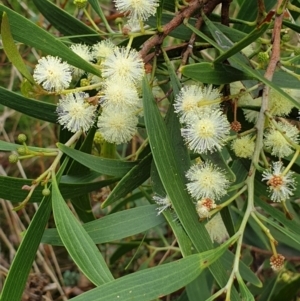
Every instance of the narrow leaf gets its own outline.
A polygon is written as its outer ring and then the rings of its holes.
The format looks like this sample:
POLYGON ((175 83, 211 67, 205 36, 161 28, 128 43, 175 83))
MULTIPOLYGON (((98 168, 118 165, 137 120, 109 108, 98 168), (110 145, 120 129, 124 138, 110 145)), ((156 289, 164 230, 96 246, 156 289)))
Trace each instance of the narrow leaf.
MULTIPOLYGON (((92 172, 88 174, 92 177, 88 180, 88 175, 84 175, 76 177, 63 176, 61 181, 59 185, 63 197, 67 199, 80 196, 90 192, 98 190, 103 187, 110 185, 119 180, 116 178, 105 180, 94 180, 99 177, 99 174, 92 172)), ((6 199, 14 203, 20 202, 26 198, 28 191, 22 189, 23 186, 31 186, 33 179, 23 179, 5 176, 0 176, 0 198, 6 199)), ((38 186, 35 190, 29 201, 31 203, 36 202, 40 202, 43 188, 42 186, 38 186)))
POLYGON ((56 123, 57 118, 56 109, 56 105, 52 104, 41 101, 39 101, 21 96, 21 95, 14 92, 8 90, 0 86, 0 104, 1 104, 22 113, 35 118, 53 123, 56 123))
POLYGON ((79 268, 92 283, 99 286, 105 283, 112 281, 113 277, 108 268, 99 250, 79 222, 71 212, 61 195, 55 177, 52 177, 52 193, 53 213, 56 226, 60 237, 69 254, 79 268))
POLYGON ((70 64, 74 66, 99 76, 99 71, 89 63, 76 54, 68 47, 52 35, 46 31, 42 29, 32 22, 5 6, 0 3, 0 11, 7 13, 10 24, 11 30, 12 35, 14 39, 25 44, 36 48, 50 55, 57 56, 68 62, 70 64))
MULTIPOLYGON (((296 108, 300 108, 300 104, 293 98, 288 94, 272 82, 268 80, 263 76, 256 70, 249 66, 242 60, 241 60, 237 53, 227 60, 232 64, 234 64, 234 67, 238 68, 244 72, 248 74, 248 76, 253 77, 260 81, 271 88, 290 101, 296 108)), ((208 18, 203 15, 204 20, 210 31, 212 35, 216 41, 218 46, 216 48, 223 53, 229 47, 233 47, 233 42, 218 29, 208 18)), ((195 30, 198 32, 200 31, 195 30)))
POLYGON ((8 58, 17 69, 31 84, 35 84, 34 80, 31 74, 28 70, 22 58, 19 53, 17 48, 14 42, 13 38, 11 34, 10 27, 7 15, 4 11, 2 18, 1 29, 1 33, 3 45, 3 48, 8 58))
POLYGON ((214 63, 220 63, 232 56, 243 49, 263 35, 268 28, 269 28, 270 22, 265 22, 262 24, 257 28, 256 28, 244 38, 240 41, 237 43, 227 51, 222 54, 214 60, 214 63))
POLYGON ((218 248, 199 254, 192 255, 174 262, 162 265, 152 268, 144 270, 125 276, 96 288, 73 299, 75 301, 118 301, 116 300, 129 301, 135 300, 142 301, 150 301, 173 292, 186 285, 196 278, 200 274, 202 270, 218 258, 223 253, 227 246, 223 245, 218 248))
POLYGON ((150 174, 150 170, 152 159, 152 154, 149 154, 144 158, 126 174, 118 184, 114 188, 106 200, 102 203, 101 207, 104 208, 113 203, 121 198, 126 196, 129 193, 142 184, 149 178, 150 174))
POLYGON ((180 68, 181 73, 187 77, 197 80, 204 83, 211 84, 219 85, 226 84, 237 81, 248 80, 253 78, 246 73, 242 71, 228 65, 220 64, 215 64, 206 62, 202 62, 184 66, 180 68))
POLYGON ((124 176, 127 172, 137 164, 136 162, 127 162, 119 160, 109 159, 99 157, 88 154, 82 152, 68 147, 60 143, 57 144, 59 149, 73 159, 77 161, 83 165, 101 174, 113 176, 120 177, 124 176))
MULTIPOLYGON (((110 242, 118 240, 141 233, 161 224, 166 221, 161 215, 157 215, 157 205, 147 205, 114 213, 101 218, 94 221, 83 224, 83 227, 95 244, 98 244, 110 242)), ((58 246, 64 245, 63 244, 56 229, 46 229, 41 242, 58 246)))
MULTIPOLYGON (((199 223, 197 214, 195 210, 194 205, 188 194, 182 179, 181 168, 178 166, 181 158, 176 159, 165 124, 156 105, 150 88, 146 78, 143 79, 143 101, 145 116, 145 122, 152 152, 155 164, 162 182, 166 191, 172 202, 172 205, 178 217, 192 242, 198 251, 201 252, 212 248, 212 243, 203 223, 199 223), (198 238, 201 237, 201 242, 198 238)), ((221 286, 225 285, 227 281, 227 275, 222 264, 218 261, 209 268, 221 286)), ((235 292, 233 295, 233 300, 237 300, 237 296, 235 292)))

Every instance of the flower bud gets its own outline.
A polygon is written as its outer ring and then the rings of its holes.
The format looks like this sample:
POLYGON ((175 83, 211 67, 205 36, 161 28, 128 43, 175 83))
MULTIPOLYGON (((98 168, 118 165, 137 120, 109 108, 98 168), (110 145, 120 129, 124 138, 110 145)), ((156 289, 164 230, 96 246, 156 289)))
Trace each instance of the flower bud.
POLYGON ((115 25, 121 24, 122 26, 123 22, 123 19, 119 17, 115 19, 115 25))
POLYGON ((14 154, 11 154, 9 157, 9 162, 12 163, 17 163, 19 159, 18 155, 14 154))
POLYGON ((27 138, 28 137, 24 134, 19 134, 17 138, 20 143, 22 143, 26 142, 27 138))
POLYGON ((103 143, 105 140, 103 137, 103 136, 98 130, 95 134, 94 139, 94 143, 99 144, 103 143))
POLYGON ((21 146, 17 148, 17 151, 19 155, 25 155, 26 153, 26 148, 23 146, 21 146))
POLYGON ((51 195, 50 194, 50 190, 48 188, 44 188, 42 191, 42 195, 45 196, 51 195))
POLYGON ((291 38, 289 34, 287 33, 283 35, 281 39, 282 39, 283 42, 289 42, 291 38))
POLYGON ((81 9, 86 7, 84 6, 86 6, 88 1, 86 0, 74 0, 73 2, 77 7, 77 8, 81 9))
POLYGON ((267 52, 259 52, 257 56, 258 60, 258 62, 263 63, 267 63, 269 60, 269 56, 267 52))

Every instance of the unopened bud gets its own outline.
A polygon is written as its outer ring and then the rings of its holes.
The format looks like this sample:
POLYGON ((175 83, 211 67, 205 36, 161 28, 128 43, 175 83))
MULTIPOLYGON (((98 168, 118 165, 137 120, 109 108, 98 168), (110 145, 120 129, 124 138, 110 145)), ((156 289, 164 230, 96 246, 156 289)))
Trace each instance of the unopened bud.
POLYGON ((74 0, 73 2, 77 7, 77 8, 81 9, 86 7, 84 6, 86 6, 88 1, 86 0, 74 0))
POLYGON ((25 155, 26 153, 26 148, 23 146, 21 146, 17 148, 17 151, 19 155, 25 155))
POLYGON ((267 63, 269 60, 269 56, 267 52, 259 52, 257 56, 258 60, 258 62, 263 63, 267 63))
POLYGON ((95 134, 94 139, 94 143, 99 144, 103 143, 105 140, 103 137, 103 136, 98 130, 95 134))
POLYGON ((27 138, 28 137, 24 134, 19 134, 17 138, 20 143, 22 143, 26 142, 27 138))
POLYGON ((45 196, 51 195, 50 194, 50 190, 48 188, 44 188, 42 191, 42 195, 45 196))
POLYGON ((283 42, 289 42, 291 38, 289 34, 287 33, 283 35, 281 39, 282 39, 283 42))
POLYGON ((15 154, 11 154, 9 157, 9 162, 12 163, 17 163, 19 159, 19 157, 15 154))

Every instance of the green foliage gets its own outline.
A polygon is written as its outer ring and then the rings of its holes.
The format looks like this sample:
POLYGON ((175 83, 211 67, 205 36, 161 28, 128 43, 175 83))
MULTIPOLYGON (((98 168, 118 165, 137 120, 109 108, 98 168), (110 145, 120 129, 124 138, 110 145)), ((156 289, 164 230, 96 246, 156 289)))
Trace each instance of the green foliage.
MULTIPOLYGON (((23 114, 27 120, 36 119, 37 128, 51 130, 51 148, 44 130, 41 138, 36 136, 36 129, 21 129, 21 124, 13 127, 21 138, 19 144, 9 141, 6 133, 13 129, 2 130, 0 149, 9 167, 0 177, 0 197, 12 204, 28 225, 9 268, 0 296, 0 301, 23 300, 27 280, 32 271, 40 243, 44 244, 54 255, 58 249, 68 253, 66 260, 73 262, 62 273, 57 271, 57 299, 64 295, 65 285, 77 286, 83 274, 90 286, 79 296, 67 296, 79 301, 122 300, 152 301, 167 296, 168 300, 194 301, 227 300, 295 300, 300 281, 297 262, 300 248, 299 123, 297 119, 300 106, 299 26, 300 10, 298 1, 223 1, 221 14, 216 8, 220 1, 165 1, 146 0, 141 9, 142 15, 131 7, 108 16, 108 6, 98 1, 88 0, 84 8, 79 9, 74 5, 60 6, 48 0, 33 0, 28 6, 46 18, 45 24, 38 24, 36 19, 0 3, 2 57, 18 71, 21 89, 0 88, 0 103, 3 107, 3 120, 8 120, 7 110, 11 109, 23 114), (296 136, 280 128, 279 121, 295 125, 296 136), (275 131, 272 147, 263 144, 271 129, 275 131), (51 61, 52 66, 47 66, 47 59, 38 61, 39 56, 49 58, 49 55, 66 63, 51 61), (235 143, 249 136, 248 143, 234 148, 235 143), (39 176, 33 177, 34 163, 39 162, 39 176), (201 169, 204 161, 211 168, 205 175, 201 169), (282 158, 276 158, 275 147, 285 154, 282 158), (32 215, 33 203, 39 207, 32 215), (17 167, 22 171, 23 179, 19 176, 17 167), (23 169, 30 171, 27 179, 23 169)), ((64 265, 51 258, 56 268, 64 265)))

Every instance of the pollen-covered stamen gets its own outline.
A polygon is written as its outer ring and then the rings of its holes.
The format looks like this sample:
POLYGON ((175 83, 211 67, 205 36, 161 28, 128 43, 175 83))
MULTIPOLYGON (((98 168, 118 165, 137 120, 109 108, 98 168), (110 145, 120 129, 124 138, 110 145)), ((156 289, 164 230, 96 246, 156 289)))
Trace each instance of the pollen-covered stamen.
POLYGON ((273 187, 275 189, 280 189, 283 184, 283 179, 281 175, 274 175, 267 183, 268 185, 273 187))
POLYGON ((274 271, 278 271, 283 267, 285 258, 284 256, 280 254, 275 254, 277 255, 273 255, 270 259, 270 263, 271 267, 274 271))
POLYGON ((213 199, 206 197, 208 198, 204 198, 198 201, 196 205, 196 210, 200 218, 210 218, 210 211, 216 207, 215 201, 213 199))

